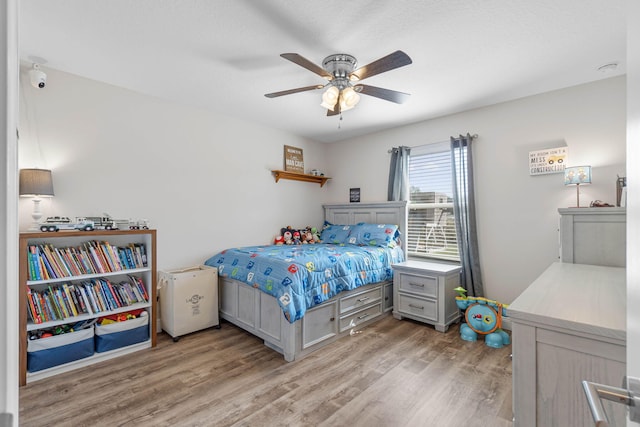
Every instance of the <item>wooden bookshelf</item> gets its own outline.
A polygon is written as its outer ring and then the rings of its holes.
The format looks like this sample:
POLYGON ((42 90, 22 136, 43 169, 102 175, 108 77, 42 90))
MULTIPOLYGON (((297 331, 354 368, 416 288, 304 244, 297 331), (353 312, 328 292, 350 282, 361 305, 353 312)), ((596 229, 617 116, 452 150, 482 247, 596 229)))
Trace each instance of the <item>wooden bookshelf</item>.
POLYGON ((318 176, 307 174, 277 170, 271 170, 275 177, 275 181, 277 182, 281 179, 293 180, 300 181, 316 183, 320 184, 321 188, 331 178, 324 176, 318 176))
POLYGON ((19 311, 20 339, 19 382, 21 386, 33 381, 127 354, 156 345, 156 236, 156 230, 98 230, 92 231, 27 232, 19 235, 19 282, 20 290, 19 311), (27 351, 30 331, 36 331, 98 318, 107 315, 122 313, 136 309, 145 309, 148 314, 149 338, 145 341, 104 352, 94 354, 88 357, 29 373, 27 351), (149 300, 102 311, 84 313, 60 319, 49 319, 40 324, 30 320, 28 298, 28 290, 36 291, 65 284, 79 284, 84 281, 100 278, 113 282, 124 280, 129 274, 141 279, 144 284, 149 300), (48 244, 56 248, 77 247, 92 241, 102 241, 114 246, 126 246, 130 244, 144 245, 146 253, 146 265, 137 265, 133 268, 107 269, 103 272, 78 271, 58 277, 44 277, 34 278, 30 270, 33 266, 29 260, 29 246, 48 244))

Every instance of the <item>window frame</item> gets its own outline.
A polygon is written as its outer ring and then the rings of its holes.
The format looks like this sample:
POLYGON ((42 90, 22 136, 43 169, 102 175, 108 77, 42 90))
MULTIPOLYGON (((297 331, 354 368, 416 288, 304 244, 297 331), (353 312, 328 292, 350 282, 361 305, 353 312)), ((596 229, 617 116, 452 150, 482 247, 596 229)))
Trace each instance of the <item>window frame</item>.
MULTIPOLYGON (((410 188, 410 194, 407 206, 408 211, 407 236, 407 257, 458 263, 460 262, 455 225, 453 198, 454 186, 451 165, 451 151, 449 142, 439 142, 415 147, 411 149, 409 161, 408 181, 410 188), (413 188, 420 188, 418 185, 412 185, 412 171, 416 167, 411 163, 414 158, 421 157, 423 162, 425 156, 434 155, 441 155, 447 153, 447 159, 433 159, 440 162, 442 167, 448 161, 447 167, 439 174, 434 172, 433 176, 441 176, 448 186, 446 192, 432 191, 420 191, 424 197, 433 198, 433 202, 417 201, 412 200, 417 193, 413 188), (430 214, 428 210, 434 210, 430 214)), ((424 169, 425 163, 419 173, 422 179, 429 178, 430 172, 424 169)), ((414 184, 417 182, 414 174, 414 184)))

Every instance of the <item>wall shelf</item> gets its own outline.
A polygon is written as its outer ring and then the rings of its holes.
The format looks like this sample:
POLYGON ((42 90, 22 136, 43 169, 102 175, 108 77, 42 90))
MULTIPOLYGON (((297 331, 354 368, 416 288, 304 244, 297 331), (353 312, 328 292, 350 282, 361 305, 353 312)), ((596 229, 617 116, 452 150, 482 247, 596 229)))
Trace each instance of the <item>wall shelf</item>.
POLYGON ((318 183, 322 187, 331 178, 323 176, 318 176, 300 173, 291 172, 279 170, 271 170, 275 177, 275 181, 277 182, 281 179, 295 180, 300 181, 318 183))

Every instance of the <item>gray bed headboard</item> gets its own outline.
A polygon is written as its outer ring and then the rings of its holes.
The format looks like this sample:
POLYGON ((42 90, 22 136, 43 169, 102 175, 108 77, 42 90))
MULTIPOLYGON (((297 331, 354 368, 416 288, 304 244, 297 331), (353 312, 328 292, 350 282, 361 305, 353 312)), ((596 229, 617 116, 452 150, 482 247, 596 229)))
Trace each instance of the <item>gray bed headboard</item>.
POLYGON ((356 224, 362 222, 382 224, 397 224, 401 233, 402 248, 406 257, 407 251, 407 217, 406 201, 399 202, 352 203, 340 204, 324 204, 325 220, 335 224, 356 224))

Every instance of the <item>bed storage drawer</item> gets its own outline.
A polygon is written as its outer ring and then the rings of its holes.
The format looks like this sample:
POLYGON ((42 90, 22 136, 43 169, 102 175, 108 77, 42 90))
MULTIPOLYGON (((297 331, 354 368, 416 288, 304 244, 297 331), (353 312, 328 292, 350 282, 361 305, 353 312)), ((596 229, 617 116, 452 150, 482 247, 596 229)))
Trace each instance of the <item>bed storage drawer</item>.
POLYGON ((424 276, 405 273, 400 273, 400 284, 399 290, 423 296, 434 298, 438 298, 438 281, 437 277, 425 275, 424 276))
POLYGON ((302 320, 302 337, 303 339, 302 348, 305 349, 334 336, 338 333, 337 328, 336 316, 337 308, 337 301, 328 301, 328 302, 310 310, 306 313, 302 320))
POLYGON ((381 301, 382 297, 382 287, 376 287, 376 288, 344 297, 340 299, 340 315, 343 315, 351 311, 356 310, 371 304, 381 301))
POLYGON ((382 314, 382 305, 380 301, 378 303, 369 307, 355 312, 349 315, 340 318, 340 332, 344 331, 357 326, 362 323, 372 319, 382 314))

